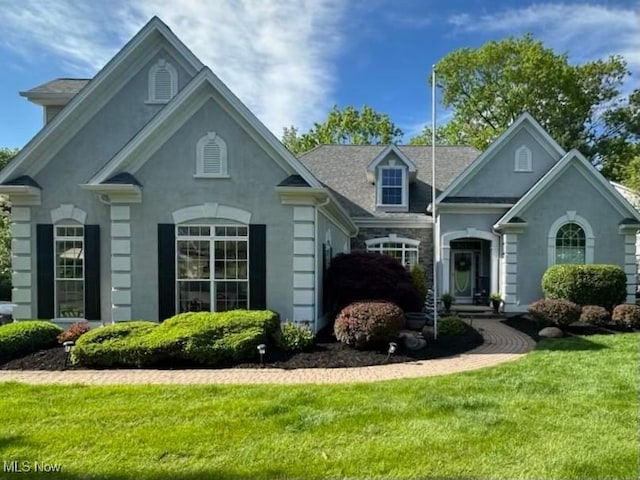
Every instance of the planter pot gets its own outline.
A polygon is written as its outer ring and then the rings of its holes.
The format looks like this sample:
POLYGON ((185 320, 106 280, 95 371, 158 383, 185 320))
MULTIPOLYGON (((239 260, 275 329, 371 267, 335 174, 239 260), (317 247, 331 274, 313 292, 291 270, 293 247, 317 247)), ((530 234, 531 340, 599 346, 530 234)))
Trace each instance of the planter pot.
POLYGON ((427 314, 423 312, 407 312, 405 314, 406 328, 413 330, 421 330, 426 324, 427 318, 427 314))
POLYGON ((452 302, 448 301, 444 301, 443 303, 444 307, 446 313, 449 313, 451 308, 452 302))
POLYGON ((499 313, 499 309, 501 302, 496 300, 491 300, 491 304, 493 308, 493 311, 496 315, 497 314, 499 313))

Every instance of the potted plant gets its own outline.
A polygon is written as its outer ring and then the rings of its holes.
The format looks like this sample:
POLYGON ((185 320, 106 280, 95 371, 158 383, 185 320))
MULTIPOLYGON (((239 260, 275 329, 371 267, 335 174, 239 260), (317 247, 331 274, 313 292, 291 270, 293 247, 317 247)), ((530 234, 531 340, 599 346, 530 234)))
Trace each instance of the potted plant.
POLYGON ((502 298, 499 293, 494 293, 490 295, 490 300, 494 313, 499 313, 499 309, 502 302, 502 298))
POLYGON ((448 293, 444 293, 441 297, 441 302, 442 300, 445 310, 447 314, 450 310, 452 304, 455 299, 452 295, 448 293))

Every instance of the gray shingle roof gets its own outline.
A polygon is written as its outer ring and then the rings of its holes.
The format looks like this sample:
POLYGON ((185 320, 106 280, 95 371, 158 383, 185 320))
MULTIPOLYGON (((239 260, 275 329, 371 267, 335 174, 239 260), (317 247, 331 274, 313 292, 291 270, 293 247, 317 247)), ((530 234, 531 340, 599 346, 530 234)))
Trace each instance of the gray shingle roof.
MULTIPOLYGON (((316 178, 330 189, 351 216, 360 217, 383 216, 400 216, 403 214, 375 212, 375 186, 367 181, 366 169, 369 164, 386 146, 382 145, 323 145, 303 154, 300 159, 316 178)), ((416 180, 410 185, 409 212, 424 214, 426 207, 431 201, 431 174, 432 170, 431 159, 432 155, 430 146, 399 146, 400 150, 412 161, 416 164, 418 170, 416 180)), ((436 146, 436 182, 437 194, 441 193, 480 153, 477 149, 465 146, 436 146)))
POLYGON ((127 172, 123 172, 117 174, 102 182, 104 184, 118 184, 142 186, 142 184, 138 181, 136 177, 131 174, 127 172))
POLYGON ((53 95, 57 94, 71 97, 78 93, 90 80, 88 79, 58 78, 35 87, 26 91, 20 92, 21 96, 34 97, 45 95, 53 95))
POLYGON ((291 175, 286 178, 277 185, 279 186, 302 187, 309 187, 309 184, 299 175, 291 175))

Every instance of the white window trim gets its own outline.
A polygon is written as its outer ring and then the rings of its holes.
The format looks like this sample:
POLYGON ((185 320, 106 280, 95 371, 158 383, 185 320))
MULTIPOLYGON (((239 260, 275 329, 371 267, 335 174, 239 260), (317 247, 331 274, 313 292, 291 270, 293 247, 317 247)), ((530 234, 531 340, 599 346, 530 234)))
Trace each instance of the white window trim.
POLYGON ((580 226, 583 230, 585 234, 585 264, 593 264, 594 260, 595 238, 592 227, 584 217, 578 215, 576 211, 567 211, 564 215, 558 218, 552 225, 548 234, 548 266, 552 266, 556 264, 556 239, 559 229, 564 225, 568 223, 574 223, 580 226))
POLYGON ((377 197, 376 202, 376 207, 387 208, 408 208, 408 196, 407 173, 407 168, 399 165, 386 165, 378 167, 378 176, 376 184, 376 193, 377 197), (402 174, 401 187, 402 204, 388 204, 382 203, 382 192, 383 184, 382 179, 384 170, 401 170, 402 174))
POLYGON ((212 131, 201 138, 198 141, 196 145, 196 172, 193 178, 230 178, 228 171, 228 158, 227 145, 224 139, 212 131), (204 173, 204 147, 212 140, 220 147, 220 156, 221 166, 220 173, 204 173))
POLYGON ((163 59, 159 59, 149 70, 148 77, 148 100, 144 103, 151 104, 166 104, 177 94, 178 86, 178 76, 177 71, 171 63, 163 59), (169 72, 171 84, 171 97, 168 99, 159 99, 156 97, 155 82, 155 76, 159 68, 163 67, 166 68, 169 72))
POLYGON ((403 266, 406 262, 406 252, 416 252, 416 260, 415 264, 419 264, 420 260, 419 246, 421 242, 419 240, 411 239, 403 237, 399 237, 395 234, 390 234, 389 236, 370 239, 365 241, 367 251, 381 253, 385 253, 382 248, 382 244, 387 243, 393 243, 403 245, 393 249, 396 251, 402 251, 402 260, 403 266))
POLYGON ((208 281, 210 284, 210 311, 214 313, 216 291, 215 286, 215 282, 229 282, 246 283, 247 289, 247 310, 251 301, 250 282, 250 264, 249 225, 219 224, 183 224, 175 224, 175 256, 174 260, 176 293, 175 294, 175 313, 180 312, 180 300, 179 283, 193 281, 208 281), (247 279, 216 279, 214 271, 215 260, 212 256, 215 250, 214 245, 214 241, 244 241, 247 245, 247 279), (210 242, 210 279, 198 279, 188 280, 179 278, 178 252, 179 253, 178 241, 201 240, 210 242), (215 234, 215 227, 244 227, 248 230, 246 235, 228 236, 219 236, 215 234), (179 227, 206 227, 210 228, 210 235, 178 235, 179 227))
POLYGON ((86 294, 86 283, 85 279, 86 275, 85 269, 86 265, 85 250, 84 227, 84 223, 68 223, 54 224, 53 248, 54 268, 54 320, 62 320, 67 321, 78 320, 83 320, 86 314, 85 310, 86 294), (82 245, 83 260, 82 265, 82 274, 81 278, 75 278, 71 279, 58 277, 58 268, 56 254, 58 241, 80 241, 82 245), (59 315, 58 290, 57 281, 72 280, 82 282, 83 300, 83 317, 63 317, 59 315), (57 233, 59 227, 66 228, 81 228, 83 233, 82 236, 59 236, 57 233))
POLYGON ((523 145, 517 149, 515 153, 514 164, 514 172, 532 172, 532 154, 531 150, 527 147, 523 145), (521 152, 525 151, 526 157, 526 168, 520 168, 519 161, 519 157, 521 152))

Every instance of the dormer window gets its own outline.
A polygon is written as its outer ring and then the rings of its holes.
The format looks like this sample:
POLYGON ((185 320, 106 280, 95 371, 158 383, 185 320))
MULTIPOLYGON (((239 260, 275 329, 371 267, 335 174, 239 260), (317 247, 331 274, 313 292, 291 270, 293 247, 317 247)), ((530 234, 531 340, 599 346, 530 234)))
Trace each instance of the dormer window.
POLYGON ((403 183, 404 169, 400 167, 380 167, 380 205, 403 205, 403 183))
POLYGON ((174 97, 177 93, 178 83, 177 72, 173 65, 161 58, 150 68, 148 78, 148 101, 151 103, 166 103, 174 97))
POLYGON ((516 150, 515 157, 515 166, 514 170, 517 172, 532 172, 532 154, 530 149, 525 146, 522 146, 516 150))
POLYGON ((197 153, 196 158, 196 177, 211 178, 228 178, 227 159, 227 146, 225 141, 215 132, 209 132, 198 141, 196 148, 197 153))

